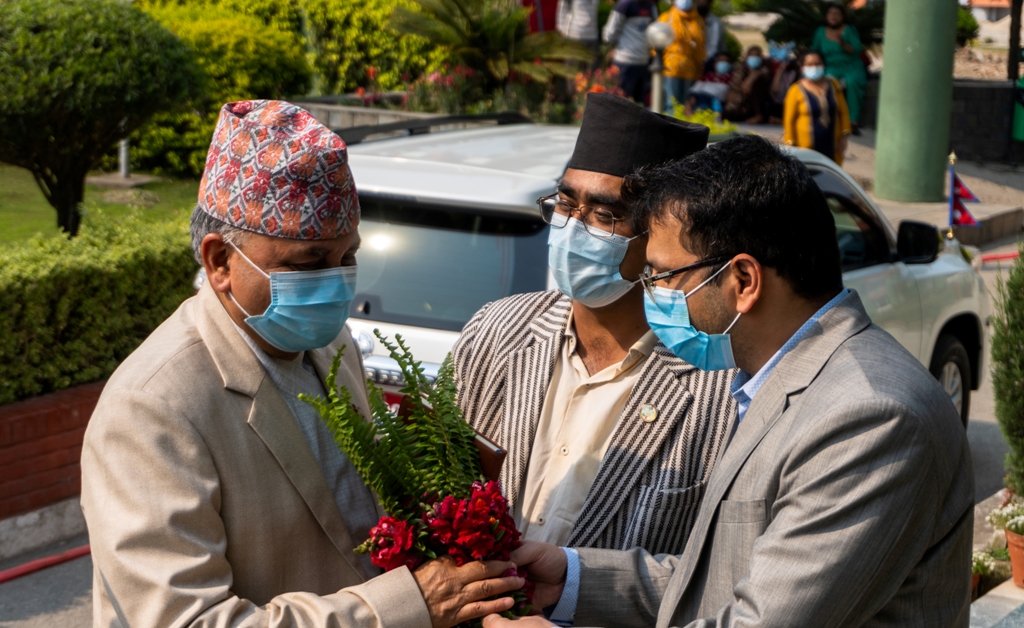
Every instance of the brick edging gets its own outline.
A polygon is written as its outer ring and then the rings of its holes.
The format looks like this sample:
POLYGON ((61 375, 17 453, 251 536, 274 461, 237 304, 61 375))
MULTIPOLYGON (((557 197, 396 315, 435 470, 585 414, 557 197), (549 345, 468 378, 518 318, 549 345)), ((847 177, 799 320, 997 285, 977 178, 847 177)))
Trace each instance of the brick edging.
POLYGON ((98 400, 105 382, 96 382, 9 404, 0 406, 0 519, 35 510, 80 493, 80 454, 85 428, 98 400))

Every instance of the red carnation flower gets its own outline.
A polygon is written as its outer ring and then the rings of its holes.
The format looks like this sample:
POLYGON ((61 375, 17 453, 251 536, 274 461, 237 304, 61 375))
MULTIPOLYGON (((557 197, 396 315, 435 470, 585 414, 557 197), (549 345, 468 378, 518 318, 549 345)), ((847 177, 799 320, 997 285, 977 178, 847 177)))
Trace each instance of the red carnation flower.
POLYGON ((378 525, 370 530, 370 537, 373 548, 370 554, 373 564, 388 571, 404 566, 414 569, 423 562, 423 558, 412 551, 415 539, 413 527, 406 521, 388 516, 379 519, 378 525))

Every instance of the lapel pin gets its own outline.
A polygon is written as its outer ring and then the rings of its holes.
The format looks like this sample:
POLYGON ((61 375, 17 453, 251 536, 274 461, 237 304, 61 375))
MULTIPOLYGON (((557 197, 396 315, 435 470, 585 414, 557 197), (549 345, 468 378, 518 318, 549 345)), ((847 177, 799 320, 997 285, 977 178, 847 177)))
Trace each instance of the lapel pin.
POLYGON ((642 421, 646 423, 653 423, 658 417, 658 411, 656 407, 650 404, 644 404, 639 411, 639 415, 642 421))

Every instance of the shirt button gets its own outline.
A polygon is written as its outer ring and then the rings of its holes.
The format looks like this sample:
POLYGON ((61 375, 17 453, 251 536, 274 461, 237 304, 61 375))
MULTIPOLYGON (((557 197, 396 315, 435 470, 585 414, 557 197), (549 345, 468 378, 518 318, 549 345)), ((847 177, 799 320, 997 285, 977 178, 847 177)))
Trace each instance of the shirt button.
POLYGON ((545 518, 541 516, 542 517, 538 517, 537 522, 538 525, 544 525, 546 520, 545 519, 545 518))
POLYGON ((566 446, 561 446, 560 451, 561 455, 566 456, 569 452, 569 448, 566 446))

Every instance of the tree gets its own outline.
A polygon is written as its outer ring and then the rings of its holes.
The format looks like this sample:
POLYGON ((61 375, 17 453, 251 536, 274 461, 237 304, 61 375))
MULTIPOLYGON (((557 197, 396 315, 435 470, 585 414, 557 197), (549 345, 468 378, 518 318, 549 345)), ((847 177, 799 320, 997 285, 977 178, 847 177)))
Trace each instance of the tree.
POLYGON ((593 52, 581 45, 567 40, 554 31, 530 34, 528 28, 529 8, 524 8, 518 0, 413 0, 411 7, 398 6, 392 17, 392 24, 398 32, 422 36, 434 44, 448 50, 451 61, 481 73, 485 78, 485 90, 504 88, 516 74, 538 82, 547 82, 556 77, 573 77, 579 69, 577 65, 566 63, 573 61, 586 63, 592 61, 593 52))
POLYGON ((999 283, 995 314, 992 318, 993 333, 991 349, 993 386, 996 416, 1009 449, 1006 459, 1006 485, 1019 495, 1024 495, 1024 247, 1021 247, 1021 257, 1014 262, 1007 279, 999 283))
POLYGON ((56 209, 58 226, 72 237, 78 232, 86 174, 115 142, 138 128, 151 116, 191 97, 199 80, 190 50, 148 15, 123 0, 0 0, 0 118, 0 160, 30 170, 48 202, 56 209))
MULTIPOLYGON (((199 94, 189 102, 186 110, 157 113, 132 136, 132 166, 179 176, 199 176, 203 171, 210 142, 222 106, 228 102, 253 99, 283 99, 305 94, 310 86, 312 74, 301 35, 288 29, 288 22, 281 20, 266 21, 250 14, 245 14, 221 4, 199 5, 136 0, 137 5, 151 15, 191 49, 200 73, 199 94)), ((104 163, 112 161, 109 155, 104 163)))
MULTIPOLYGON (((803 47, 810 47, 817 28, 825 24, 825 15, 827 8, 838 3, 834 0, 745 0, 744 8, 750 11, 776 13, 781 16, 764 34, 766 39, 779 42, 794 42, 803 47)), ((842 0, 847 23, 856 28, 864 46, 869 47, 882 43, 885 4, 883 0, 870 0, 861 8, 852 8, 853 0, 842 0)))

